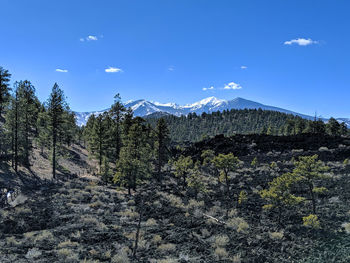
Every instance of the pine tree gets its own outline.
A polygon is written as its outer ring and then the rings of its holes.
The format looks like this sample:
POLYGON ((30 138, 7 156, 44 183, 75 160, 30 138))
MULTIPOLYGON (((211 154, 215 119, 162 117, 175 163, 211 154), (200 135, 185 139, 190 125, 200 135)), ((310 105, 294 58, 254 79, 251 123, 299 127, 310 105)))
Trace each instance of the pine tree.
POLYGON ((217 168, 214 164, 213 161, 215 157, 215 152, 212 150, 203 150, 201 155, 202 163, 202 169, 204 169, 208 171, 211 175, 219 179, 220 174, 217 168))
POLYGON ((10 93, 11 87, 10 89, 9 83, 11 75, 8 71, 0 67, 0 156, 7 151, 6 147, 6 132, 4 126, 2 125, 1 124, 3 116, 2 115, 4 109, 10 98, 10 93))
POLYGON ((126 111, 126 109, 119 99, 121 99, 119 93, 114 97, 115 101, 110 110, 110 115, 114 122, 114 134, 115 154, 115 160, 119 160, 120 150, 122 146, 122 135, 121 137, 122 131, 122 125, 123 117, 126 111))
POLYGON ((340 135, 341 127, 338 121, 333 118, 330 118, 327 123, 326 128, 327 132, 331 135, 336 136, 340 135))
POLYGON ((124 116, 124 120, 122 126, 122 134, 126 137, 128 136, 130 128, 133 124, 136 121, 134 120, 133 119, 133 112, 131 108, 127 108, 124 116))
POLYGON ((156 159, 157 157, 156 165, 157 169, 158 179, 160 179, 160 176, 161 170, 163 166, 167 161, 168 157, 168 148, 167 148, 169 141, 169 131, 166 123, 164 119, 160 118, 157 123, 156 130, 155 129, 156 137, 155 147, 156 151, 156 159))
POLYGON ((93 122, 89 135, 89 147, 92 154, 98 159, 100 173, 101 171, 103 158, 108 155, 111 145, 111 138, 110 134, 112 130, 111 127, 111 120, 107 112, 101 114, 95 118, 92 118, 93 122))
POLYGON ((105 156, 104 155, 102 162, 102 167, 101 172, 102 180, 107 183, 111 182, 111 172, 108 158, 105 156))
POLYGON ((35 89, 33 85, 29 81, 25 80, 26 81, 20 81, 18 85, 18 89, 16 91, 18 96, 19 110, 20 135, 21 139, 20 147, 21 151, 21 154, 23 158, 23 164, 28 167, 29 165, 29 158, 30 152, 32 148, 32 140, 35 131, 38 114, 38 108, 39 102, 35 94, 35 89))
POLYGON ((9 100, 10 96, 10 92, 11 88, 9 87, 9 83, 11 75, 7 70, 1 67, 0 68, 0 119, 1 117, 6 104, 9 100))
POLYGON ((238 158, 231 153, 227 154, 220 154, 214 158, 213 162, 214 164, 220 172, 220 182, 225 184, 226 186, 226 190, 227 198, 230 199, 230 178, 229 173, 234 171, 238 168, 240 161, 238 158))
POLYGON ((40 149, 42 156, 44 153, 44 148, 48 148, 49 146, 50 136, 49 127, 49 119, 48 114, 45 109, 44 107, 41 107, 38 114, 37 122, 36 127, 37 125, 37 132, 38 134, 35 140, 40 149))
POLYGON ((272 182, 269 183, 269 188, 265 189, 260 192, 261 197, 269 203, 263 206, 264 209, 271 209, 275 208, 278 209, 278 221, 280 224, 283 209, 288 207, 293 206, 302 202, 306 199, 304 198, 295 196, 291 193, 291 189, 294 184, 301 180, 301 178, 291 173, 287 173, 275 178, 272 182))
POLYGON ((316 185, 318 181, 327 178, 325 174, 329 169, 322 161, 318 160, 318 155, 314 155, 312 156, 303 156, 299 157, 299 160, 295 162, 295 167, 293 171, 293 176, 300 178, 301 183, 305 184, 311 200, 312 202, 312 208, 313 214, 316 214, 316 194, 324 192, 328 190, 324 187, 317 187, 316 185))
POLYGON ((122 149, 121 147, 120 157, 117 162, 116 167, 117 171, 113 179, 114 182, 128 188, 128 193, 131 194, 131 189, 136 190, 137 186, 144 180, 149 177, 151 166, 150 168, 151 154, 151 147, 148 142, 146 127, 139 119, 139 120, 130 126, 128 134, 124 135, 124 139, 122 149))
POLYGON ((187 177, 194 166, 192 159, 190 156, 184 157, 186 156, 181 155, 173 164, 175 168, 175 176, 179 178, 182 178, 183 182, 183 188, 184 190, 187 185, 187 177))
POLYGON ((56 83, 55 83, 52 89, 50 96, 48 100, 48 111, 49 121, 50 133, 52 145, 52 170, 53 178, 56 179, 56 153, 57 149, 58 136, 62 128, 64 122, 63 115, 64 117, 64 112, 67 106, 66 104, 65 97, 63 92, 56 83))
POLYGON ((18 157, 19 131, 19 100, 18 96, 19 82, 15 82, 14 87, 15 87, 14 94, 14 98, 12 102, 13 116, 13 126, 12 130, 13 134, 13 161, 14 165, 13 166, 16 173, 18 170, 18 165, 19 161, 18 157))
MULTIPOLYGON (((11 153, 11 164, 13 169, 15 169, 15 138, 16 118, 15 120, 17 106, 16 105, 15 97, 11 96, 9 100, 9 104, 8 109, 5 116, 5 124, 3 128, 4 132, 2 137, 1 135, 2 149, 5 151, 3 152, 7 153, 9 149, 11 153), (9 144, 9 147, 6 147, 7 149, 6 148, 5 150, 5 145, 9 144)), ((14 86, 16 87, 16 83, 14 86)))
POLYGON ((213 161, 213 160, 215 157, 215 152, 212 150, 203 150, 201 154, 201 159, 202 157, 203 162, 202 162, 204 166, 211 165, 213 161))
POLYGON ((197 197, 200 192, 204 193, 207 192, 207 187, 206 180, 205 176, 201 173, 200 167, 198 163, 196 163, 193 169, 191 169, 187 178, 186 179, 187 185, 195 191, 195 196, 197 197))
POLYGON ((340 135, 343 135, 344 136, 348 134, 349 132, 349 130, 346 124, 344 123, 346 122, 342 122, 340 125, 340 135))

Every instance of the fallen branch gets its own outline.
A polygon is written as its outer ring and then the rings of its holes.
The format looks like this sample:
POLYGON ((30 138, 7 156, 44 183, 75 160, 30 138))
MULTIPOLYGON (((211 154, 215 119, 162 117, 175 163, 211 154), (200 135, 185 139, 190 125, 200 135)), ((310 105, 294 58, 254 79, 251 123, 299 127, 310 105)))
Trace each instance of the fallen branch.
POLYGON ((202 215, 208 218, 213 220, 218 223, 223 224, 224 224, 225 226, 226 222, 220 220, 209 215, 205 214, 202 215))

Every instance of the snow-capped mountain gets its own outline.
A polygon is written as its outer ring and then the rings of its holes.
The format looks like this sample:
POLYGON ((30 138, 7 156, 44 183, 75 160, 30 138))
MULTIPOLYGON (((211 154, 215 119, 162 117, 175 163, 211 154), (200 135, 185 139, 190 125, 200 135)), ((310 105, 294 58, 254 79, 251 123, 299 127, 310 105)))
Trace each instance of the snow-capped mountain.
MULTIPOLYGON (((186 115, 190 113, 202 114, 204 112, 209 113, 219 111, 235 109, 257 109, 277 111, 302 117, 308 119, 313 119, 314 117, 302 114, 288 110, 263 104, 238 97, 232 100, 224 100, 213 97, 209 97, 200 101, 182 106, 174 103, 167 103, 151 102, 143 99, 134 101, 129 101, 125 103, 125 106, 132 109, 134 113, 134 116, 144 117, 156 113, 165 113, 177 116, 186 115)), ((108 110, 107 108, 106 110, 93 112, 75 112, 78 126, 85 125, 89 117, 93 114, 98 115, 108 110)), ((339 121, 344 122, 350 127, 350 119, 342 118, 338 118, 339 121)))
POLYGON ((101 111, 85 112, 74 112, 76 117, 76 121, 77 125, 81 127, 81 126, 86 125, 87 122, 90 116, 93 115, 97 116, 104 113, 105 112, 109 110, 110 109, 106 109, 101 111))
POLYGON ((343 122, 348 126, 346 127, 350 127, 350 118, 337 118, 335 119, 339 122, 343 122))

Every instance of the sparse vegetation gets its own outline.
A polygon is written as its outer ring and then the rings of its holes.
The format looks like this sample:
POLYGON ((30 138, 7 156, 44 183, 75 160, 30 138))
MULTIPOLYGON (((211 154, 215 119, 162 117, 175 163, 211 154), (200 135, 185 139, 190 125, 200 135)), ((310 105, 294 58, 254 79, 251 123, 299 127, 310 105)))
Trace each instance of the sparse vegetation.
MULTIPOLYGON (((48 105, 42 105, 31 92, 31 107, 19 110, 27 101, 24 93, 11 96, 1 105, 2 115, 6 114, 5 119, 0 119, 5 136, 1 138, 0 154, 6 151, 11 154, 6 161, 1 161, 0 174, 13 184, 19 185, 21 197, 0 209, 0 262, 9 262, 116 262, 300 262, 310 258, 310 262, 325 262, 333 256, 339 263, 348 260, 347 246, 350 232, 348 208, 350 204, 349 185, 349 140, 333 121, 329 124, 307 121, 278 113, 250 110, 235 111, 199 116, 182 117, 182 123, 169 117, 159 120, 154 127, 140 117, 133 117, 132 112, 124 107, 117 96, 110 112, 91 118, 82 130, 74 125, 74 116, 59 97, 63 95, 56 85, 48 105), (174 133, 174 122, 181 126, 191 118, 193 125, 185 128, 202 127, 199 121, 205 120, 213 128, 220 118, 228 118, 222 123, 231 123, 235 117, 249 116, 254 119, 259 113, 262 120, 267 119, 268 127, 247 123, 243 130, 266 128, 259 134, 208 137, 197 143, 169 141, 172 136, 184 137, 174 133), (40 166, 46 167, 44 173, 56 175, 54 183, 35 175, 40 166), (26 122, 25 113, 32 115, 26 122), (271 136, 265 134, 289 136, 271 136)), ((16 83, 22 87, 34 92, 30 83, 16 83)), ((192 130, 191 139, 199 137, 196 130, 192 130)), ((233 125, 226 130, 232 133, 233 125)))

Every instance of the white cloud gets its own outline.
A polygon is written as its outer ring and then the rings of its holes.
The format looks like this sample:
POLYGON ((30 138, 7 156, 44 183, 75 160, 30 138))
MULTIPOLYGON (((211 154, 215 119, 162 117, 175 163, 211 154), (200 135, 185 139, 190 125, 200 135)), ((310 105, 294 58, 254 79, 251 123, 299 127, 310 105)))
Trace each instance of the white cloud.
POLYGON ((239 68, 243 69, 247 69, 248 67, 243 65, 239 68))
MULTIPOLYGON (((82 42, 87 41, 97 41, 98 39, 98 37, 96 36, 90 35, 84 38, 82 38, 78 39, 82 42)), ((103 37, 102 35, 101 37, 103 37)))
POLYGON ((98 40, 97 36, 95 36, 89 35, 86 39, 89 41, 97 41, 98 40))
POLYGON ((69 71, 66 69, 56 69, 55 71, 57 72, 66 73, 69 71))
POLYGON ((204 88, 201 90, 205 91, 209 90, 213 90, 216 89, 212 86, 209 88, 204 88))
POLYGON ((174 66, 169 66, 168 69, 168 71, 174 71, 175 70, 174 66))
POLYGON ((225 85, 223 89, 226 90, 237 90, 242 89, 242 86, 234 82, 232 82, 228 83, 227 85, 225 85))
POLYGON ((303 38, 297 38, 299 39, 294 39, 287 41, 284 42, 284 45, 291 45, 295 44, 301 46, 306 46, 314 44, 318 44, 320 42, 312 40, 311 38, 307 39, 303 38))
POLYGON ((119 68, 114 67, 110 67, 106 69, 105 68, 105 72, 110 73, 116 73, 123 72, 123 70, 119 68))

